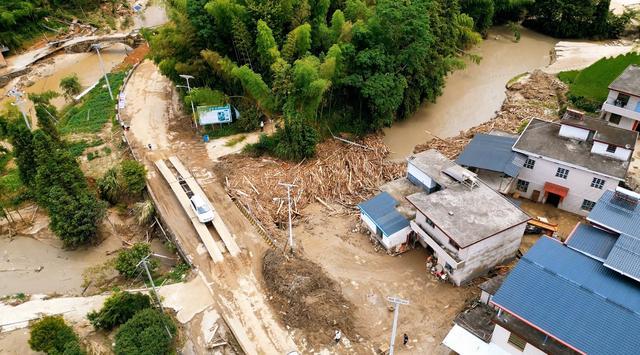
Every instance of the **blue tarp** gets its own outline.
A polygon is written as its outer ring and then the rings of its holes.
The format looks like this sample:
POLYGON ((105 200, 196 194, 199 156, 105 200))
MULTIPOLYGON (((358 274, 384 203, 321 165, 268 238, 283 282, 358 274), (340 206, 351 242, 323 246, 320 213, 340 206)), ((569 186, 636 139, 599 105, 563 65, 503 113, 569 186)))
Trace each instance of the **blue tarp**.
POLYGON ((518 138, 514 137, 502 136, 480 133, 475 135, 457 159, 456 162, 460 165, 503 173, 513 177, 517 176, 526 159, 524 155, 514 152, 512 148, 518 138))
POLYGON ((556 241, 543 237, 524 256, 508 276, 493 298, 492 302, 532 324, 548 334, 590 355, 629 354, 638 354, 640 344, 640 285, 635 281, 621 275, 605 267, 601 262, 567 247, 556 241))
POLYGON ((382 192, 371 199, 358 205, 361 211, 369 217, 378 227, 382 231, 384 236, 389 236, 409 226, 409 221, 396 210, 397 201, 392 196, 386 192, 382 192))

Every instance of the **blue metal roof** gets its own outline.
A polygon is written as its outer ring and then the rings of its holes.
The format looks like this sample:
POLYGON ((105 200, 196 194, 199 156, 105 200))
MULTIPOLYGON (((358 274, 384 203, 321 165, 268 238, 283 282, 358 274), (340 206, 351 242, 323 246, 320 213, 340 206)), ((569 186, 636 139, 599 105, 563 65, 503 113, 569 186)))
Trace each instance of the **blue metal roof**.
POLYGON ((573 250, 554 240, 543 237, 524 256, 508 276, 491 301, 507 311, 518 316, 557 339, 591 355, 626 354, 637 354, 640 347, 640 299, 640 286, 637 282, 623 276, 603 266, 601 262, 573 250))
POLYGON ((582 253, 598 260, 604 263, 618 238, 618 236, 586 224, 579 224, 566 242, 567 246, 582 253))
POLYGON ((480 133, 475 135, 457 159, 456 163, 466 166, 505 173, 513 178, 517 176, 525 160, 524 155, 514 152, 512 148, 518 138, 514 137, 502 136, 480 133))
POLYGON ((396 210, 397 201, 392 196, 386 192, 382 192, 371 199, 358 205, 361 211, 367 215, 382 231, 385 236, 389 236, 409 226, 409 221, 396 210))
POLYGON ((627 276, 640 281, 640 240, 634 237, 622 233, 619 237, 605 261, 604 265, 627 276))
POLYGON ((615 192, 610 190, 604 192, 587 218, 590 221, 622 234, 626 234, 640 238, 640 207, 619 202, 614 198, 615 192))

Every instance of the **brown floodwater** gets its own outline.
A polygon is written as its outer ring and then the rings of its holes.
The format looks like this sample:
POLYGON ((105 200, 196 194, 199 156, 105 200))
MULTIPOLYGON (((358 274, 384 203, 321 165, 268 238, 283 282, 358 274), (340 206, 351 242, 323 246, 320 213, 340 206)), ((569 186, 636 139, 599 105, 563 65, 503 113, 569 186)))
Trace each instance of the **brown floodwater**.
POLYGON ((490 32, 488 37, 473 52, 483 57, 479 65, 469 63, 465 69, 456 71, 449 75, 442 96, 438 97, 436 103, 424 103, 413 116, 403 121, 397 122, 391 127, 384 130, 385 135, 384 140, 392 152, 391 159, 402 159, 411 153, 415 145, 426 142, 435 136, 442 137, 449 137, 491 119, 501 106, 505 98, 505 84, 512 78, 518 75, 550 64, 552 51, 557 40, 526 29, 521 29, 521 39, 519 43, 514 42, 512 33, 505 27, 495 27, 490 32))

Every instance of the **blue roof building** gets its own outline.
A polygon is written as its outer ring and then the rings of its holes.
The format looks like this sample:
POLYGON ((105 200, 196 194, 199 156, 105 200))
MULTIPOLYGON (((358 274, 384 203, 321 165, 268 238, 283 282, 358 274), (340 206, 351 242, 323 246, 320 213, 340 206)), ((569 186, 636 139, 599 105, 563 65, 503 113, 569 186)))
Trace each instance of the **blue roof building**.
POLYGON ((465 166, 498 172, 505 174, 511 177, 516 177, 526 160, 526 156, 513 151, 512 148, 518 137, 487 134, 478 133, 471 140, 457 159, 455 163, 465 166))
POLYGON ((592 210, 586 219, 593 223, 604 227, 617 233, 640 237, 640 207, 638 202, 635 198, 624 193, 626 190, 618 188, 618 191, 605 191, 592 210))
POLYGON ((606 260, 615 244, 618 239, 619 238, 615 235, 587 224, 578 224, 573 232, 565 242, 567 246, 586 255, 602 262, 606 260))
POLYGON ((406 242, 407 237, 411 230, 409 222, 406 218, 397 211, 396 207, 398 203, 388 192, 382 192, 371 199, 358 205, 361 212, 361 218, 385 248, 390 249, 406 242))
MULTIPOLYGON (((511 338, 514 333, 518 344, 531 345, 546 353, 584 353, 597 355, 620 354, 638 354, 640 347, 640 285, 635 281, 605 267, 602 262, 559 242, 545 237, 538 241, 513 269, 492 299, 492 303, 502 309, 496 319, 494 338, 498 338, 501 331, 511 332, 504 339, 512 344, 516 341, 511 338)), ((596 248, 587 243, 583 249, 601 251, 602 245, 596 248)), ((598 235, 594 231, 586 230, 593 235, 598 235)), ((577 239, 568 243, 579 244, 577 239)))

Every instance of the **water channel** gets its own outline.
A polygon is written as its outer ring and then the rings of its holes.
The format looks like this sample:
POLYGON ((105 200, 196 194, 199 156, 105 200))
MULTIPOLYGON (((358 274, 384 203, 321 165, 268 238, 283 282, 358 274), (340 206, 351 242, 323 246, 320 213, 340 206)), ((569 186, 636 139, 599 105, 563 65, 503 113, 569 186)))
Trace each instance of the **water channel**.
POLYGON ((505 27, 495 27, 490 31, 489 35, 473 52, 483 57, 480 64, 468 63, 466 68, 452 73, 447 79, 443 93, 435 103, 424 103, 413 116, 403 121, 397 122, 391 127, 384 130, 385 136, 384 140, 392 152, 391 159, 402 159, 411 153, 415 145, 426 142, 434 136, 443 137, 450 137, 490 119, 501 106, 505 98, 505 84, 512 78, 520 74, 550 65, 552 51, 557 40, 526 29, 521 29, 521 40, 517 43, 513 41, 513 34, 505 27))

